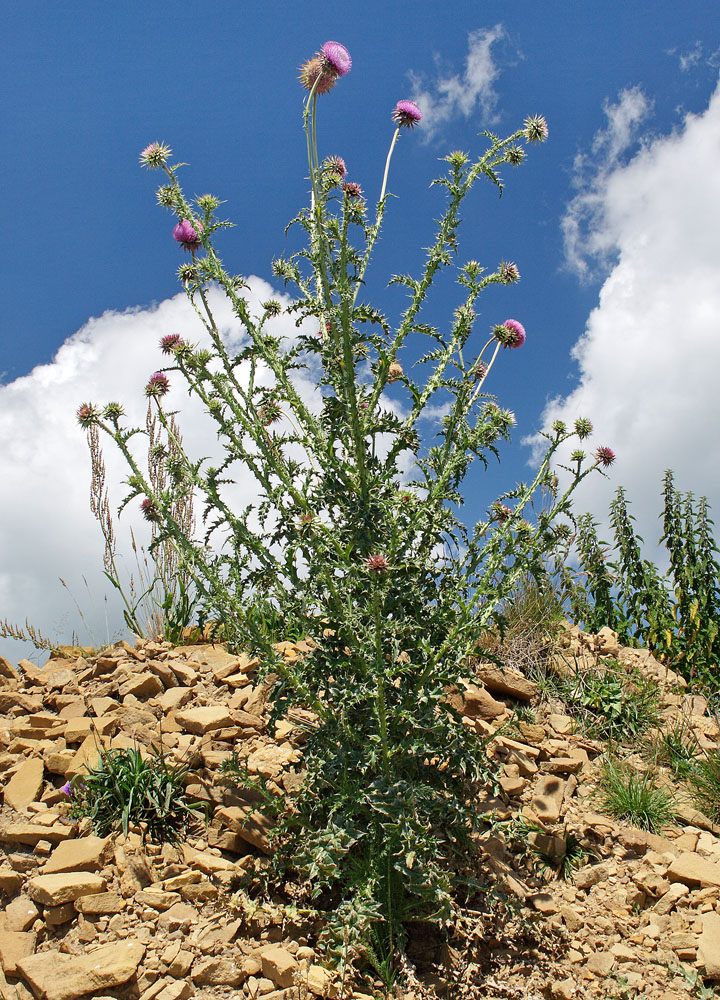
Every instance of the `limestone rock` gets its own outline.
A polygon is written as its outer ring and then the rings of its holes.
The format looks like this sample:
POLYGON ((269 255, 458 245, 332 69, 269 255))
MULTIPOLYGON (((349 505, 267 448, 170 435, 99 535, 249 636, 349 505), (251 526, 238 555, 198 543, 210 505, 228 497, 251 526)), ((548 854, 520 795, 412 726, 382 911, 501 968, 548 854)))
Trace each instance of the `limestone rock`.
POLYGON ((549 775, 541 778, 536 787, 534 795, 530 806, 541 822, 556 823, 560 816, 567 783, 557 776, 549 775))
POLYGON ((290 988, 293 984, 295 974, 298 970, 298 964, 295 958, 286 948, 276 944, 271 944, 261 949, 260 955, 263 975, 269 979, 277 986, 282 989, 290 988))
POLYGON ((228 709, 221 705, 214 705, 177 712, 175 716, 177 722, 186 732, 198 735, 203 735, 208 732, 232 726, 233 720, 228 709))
POLYGON ((720 979, 720 914, 714 911, 704 914, 702 920, 703 926, 698 945, 698 960, 704 965, 706 977, 710 979, 720 979))
POLYGON ((29 881, 27 887, 28 894, 33 901, 45 906, 56 906, 68 902, 72 902, 82 896, 104 892, 106 888, 105 880, 95 873, 78 872, 76 873, 62 873, 36 876, 29 881))
POLYGON ((509 696, 522 701, 529 702, 534 698, 537 692, 537 685, 515 670, 501 669, 493 664, 487 663, 478 663, 475 670, 490 694, 498 694, 502 696, 509 696))
POLYGON ((56 847, 43 868, 43 874, 55 874, 61 872, 90 871, 96 871, 103 867, 108 854, 111 850, 109 838, 101 838, 94 836, 89 836, 61 843, 56 847))
POLYGON ((196 960, 192 967, 191 978, 196 985, 239 987, 247 977, 241 961, 236 961, 229 957, 218 956, 196 960))
POLYGON ((260 812, 249 807, 240 807, 234 806, 219 810, 216 817, 249 844, 266 853, 270 851, 268 835, 272 827, 271 821, 260 812))
POLYGON ((124 984, 133 978, 145 953, 145 946, 139 942, 122 941, 102 946, 83 955, 68 955, 53 951, 46 951, 19 960, 17 964, 18 972, 31 987, 35 996, 43 1000, 73 1000, 88 995, 98 997, 100 992, 124 984))
POLYGON ((38 757, 33 757, 24 762, 5 786, 4 793, 4 802, 19 811, 25 809, 30 803, 38 799, 42 788, 44 776, 44 764, 42 759, 38 757))
POLYGON ((487 689, 474 684, 468 684, 461 695, 462 701, 461 713, 472 718, 480 718, 486 721, 490 721, 503 715, 506 710, 505 704, 496 700, 487 689))
POLYGON ((0 930, 0 962, 5 975, 17 976, 17 961, 34 953, 36 941, 36 935, 31 932, 25 932, 5 930, 0 930))
POLYGON ((102 915, 119 913, 124 909, 126 904, 122 897, 113 892, 102 892, 89 895, 84 895, 78 898, 74 902, 74 906, 77 911, 83 914, 102 915))
POLYGON ((720 886, 720 865, 693 852, 687 852, 682 854, 671 863, 666 874, 668 879, 672 882, 681 882, 690 886, 720 886))

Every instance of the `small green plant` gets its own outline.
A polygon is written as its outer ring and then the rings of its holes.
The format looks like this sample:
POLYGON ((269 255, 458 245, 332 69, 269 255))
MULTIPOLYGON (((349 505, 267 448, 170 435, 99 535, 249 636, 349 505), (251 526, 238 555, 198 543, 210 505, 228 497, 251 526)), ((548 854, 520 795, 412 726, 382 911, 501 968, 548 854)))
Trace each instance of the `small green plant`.
POLYGON ((697 970, 689 966, 678 963, 671 962, 668 966, 668 970, 672 973, 683 977, 687 985, 692 991, 697 1000, 715 1000, 718 994, 715 988, 704 985, 702 978, 697 970))
POLYGON ((593 670, 576 670, 567 677, 561 678, 558 688, 558 692, 589 732, 598 738, 620 742, 634 741, 659 721, 659 709, 656 688, 651 680, 638 672, 628 672, 616 663, 608 662, 593 670))
POLYGON ((564 847, 559 853, 548 852, 545 848, 545 841, 539 838, 529 842, 530 850, 535 857, 538 869, 542 872, 551 872, 557 880, 572 881, 577 870, 588 862, 588 852, 580 840, 574 833, 564 830, 560 836, 545 839, 552 841, 556 841, 564 847))
POLYGON ((602 761, 599 797, 600 805, 610 814, 619 819, 624 819, 643 829, 658 832, 672 823, 675 815, 675 809, 672 796, 668 791, 655 785, 652 772, 639 773, 626 763, 609 756, 602 761))
POLYGON ((655 734, 647 743, 645 756, 650 761, 667 766, 675 777, 682 779, 688 779, 696 769, 700 755, 697 741, 689 725, 685 720, 681 720, 655 734))
POLYGON ((688 774, 688 778, 692 793, 698 807, 711 819, 715 822, 720 822, 720 751, 714 750, 703 750, 699 756, 692 771, 688 774))
POLYGON ((65 789, 70 796, 70 815, 74 818, 90 817, 96 834, 105 836, 115 829, 127 834, 131 824, 139 825, 149 839, 160 842, 176 842, 192 820, 198 817, 204 808, 202 804, 189 801, 184 788, 184 781, 189 769, 185 764, 169 761, 162 752, 152 750, 146 757, 140 748, 112 748, 100 753, 97 766, 66 785, 65 789))

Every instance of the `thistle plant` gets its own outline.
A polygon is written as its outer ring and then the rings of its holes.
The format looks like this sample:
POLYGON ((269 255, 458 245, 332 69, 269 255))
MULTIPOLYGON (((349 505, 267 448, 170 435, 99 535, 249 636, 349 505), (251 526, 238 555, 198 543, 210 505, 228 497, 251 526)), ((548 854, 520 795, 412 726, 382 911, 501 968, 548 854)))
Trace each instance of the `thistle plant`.
POLYGON ((366 280, 388 205, 391 163, 400 139, 421 122, 422 112, 412 101, 400 100, 388 113, 395 126, 373 209, 340 155, 319 153, 319 105, 352 65, 345 46, 330 41, 300 69, 311 203, 292 221, 305 238, 303 249, 273 261, 274 274, 294 295, 289 307, 270 299, 256 314, 243 294, 244 279, 225 270, 214 242, 226 223, 215 215, 220 201, 209 194, 191 201, 183 193, 169 147, 153 142, 140 156, 144 166, 164 172, 157 200, 177 218, 172 235, 187 256, 178 274, 211 346, 202 348, 169 333, 161 343, 171 362, 145 386, 159 424, 176 447, 166 485, 155 484, 143 472, 130 443, 141 428, 127 428, 115 408, 86 406, 79 419, 112 436, 130 466, 128 502, 138 502, 157 532, 156 543, 171 544, 196 590, 203 615, 231 648, 252 647, 276 682, 272 696, 276 718, 297 704, 314 713, 304 748, 305 783, 281 809, 275 836, 275 877, 310 886, 309 893, 384 961, 402 948, 405 921, 449 919, 478 816, 471 803, 489 773, 482 745, 446 700, 447 688, 459 684, 471 655, 504 599, 529 572, 538 575, 572 523, 570 493, 583 478, 613 460, 609 448, 577 461, 563 493, 550 471, 554 453, 570 436, 588 437, 589 421, 555 426, 534 480, 505 492, 474 527, 460 520, 461 486, 475 459, 484 465, 509 433, 515 417, 486 392, 497 366, 525 343, 526 328, 515 318, 497 322, 484 334, 477 330, 476 302, 486 287, 517 282, 518 266, 505 260, 488 272, 475 259, 457 265, 460 208, 480 177, 502 190, 500 167, 520 164, 528 147, 548 136, 544 118, 532 117, 506 139, 483 132, 484 150, 475 156, 456 151, 445 157, 446 172, 434 182, 446 195, 436 234, 419 275, 392 275, 389 283, 404 290, 409 301, 397 325, 365 299, 366 280), (184 453, 162 400, 176 380, 199 399, 215 424, 225 456, 217 466, 184 453), (458 305, 446 327, 425 322, 423 310, 435 278, 453 266, 457 275, 458 305), (232 350, 212 315, 209 288, 224 292, 245 333, 240 350, 232 350), (204 538, 193 539, 173 513, 178 496, 192 493, 204 501, 204 538), (312 638, 312 651, 289 664, 271 648, 287 633, 312 638), (259 500, 243 510, 232 508, 228 485, 240 476, 255 481, 259 500), (299 334, 292 341, 278 336, 272 320, 282 312, 296 320, 299 334), (422 441, 421 425, 442 404, 444 415, 431 444, 422 441), (316 402, 308 403, 298 390, 298 373, 317 385, 316 402), (425 345, 419 363, 409 365, 418 344, 425 345))

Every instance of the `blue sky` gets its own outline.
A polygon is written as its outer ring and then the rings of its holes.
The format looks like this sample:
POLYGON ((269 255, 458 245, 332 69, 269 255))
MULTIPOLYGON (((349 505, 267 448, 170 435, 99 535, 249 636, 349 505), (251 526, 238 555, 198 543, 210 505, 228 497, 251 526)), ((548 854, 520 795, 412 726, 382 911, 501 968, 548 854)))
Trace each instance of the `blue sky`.
MULTIPOLYGON (((469 518, 528 470, 529 448, 521 443, 553 415, 589 415, 619 457, 612 485, 625 482, 653 536, 661 471, 675 466, 681 485, 720 501, 717 447, 697 434, 720 414, 707 372, 718 360, 717 198, 720 146, 716 93, 720 60, 720 20, 714 0, 690 3, 468 2, 457 4, 368 2, 352 10, 334 3, 126 1, 117 4, 28 2, 6 10, 2 181, 6 238, 2 275, 4 316, 0 361, 0 619, 30 620, 49 633, 81 627, 56 578, 97 580, 99 533, 87 508, 88 461, 71 413, 84 398, 106 400, 119 369, 136 395, 159 360, 141 339, 149 308, 177 296, 178 253, 169 216, 154 204, 155 176, 140 171, 137 154, 150 140, 163 140, 188 164, 181 177, 188 193, 217 193, 235 227, 220 236, 219 250, 230 269, 272 283, 270 260, 288 245, 282 230, 306 199, 306 168, 297 67, 330 38, 348 46, 354 68, 321 103, 320 151, 342 155, 370 200, 378 193, 396 99, 416 96, 427 112, 422 127, 403 137, 393 161, 387 226, 369 280, 368 295, 395 317, 403 306, 402 290, 384 288, 391 272, 417 271, 441 207, 439 188, 428 190, 440 157, 453 148, 480 153, 482 128, 508 134, 529 114, 545 114, 551 135, 518 170, 505 169, 506 190, 500 202, 491 185, 479 186, 465 207, 460 260, 474 257, 492 269, 501 258, 517 261, 523 280, 513 288, 495 289, 480 303, 479 332, 510 316, 523 321, 529 336, 523 351, 509 352, 489 389, 517 414, 518 426, 500 470, 470 483, 469 518), (697 333, 684 348, 684 317, 697 333), (641 337, 640 326, 656 309, 659 316, 641 337)), ((427 316, 443 323, 458 301, 451 283, 443 282, 427 316)), ((607 497, 599 490, 585 500, 599 512, 607 497)), ((19 648, 0 640, 0 654, 14 656, 19 648)))

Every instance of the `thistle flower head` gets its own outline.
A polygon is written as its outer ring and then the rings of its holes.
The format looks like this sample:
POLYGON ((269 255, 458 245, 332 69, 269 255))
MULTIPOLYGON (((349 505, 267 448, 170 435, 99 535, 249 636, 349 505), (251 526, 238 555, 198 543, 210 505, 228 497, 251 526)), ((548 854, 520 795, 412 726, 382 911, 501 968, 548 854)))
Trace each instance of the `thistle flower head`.
POLYGON ((526 337, 526 333, 523 325, 516 320, 512 319, 507 319, 504 323, 497 326, 492 330, 495 337, 504 347, 513 348, 519 348, 525 343, 526 337))
POLYGON ((346 164, 343 158, 336 155, 326 157, 322 164, 322 167, 328 179, 337 183, 343 180, 347 174, 347 169, 346 164))
POLYGON ((606 446, 599 446, 594 453, 596 459, 599 464, 606 468, 612 465, 616 457, 615 452, 610 448, 606 446))
POLYGON ((534 115, 525 119, 524 124, 527 140, 532 143, 541 142, 545 141, 548 136, 548 128, 547 123, 544 117, 540 115, 534 115))
POLYGON ((574 462, 581 463, 585 460, 586 454, 582 449, 576 449, 572 451, 570 456, 570 460, 574 462))
POLYGON ((403 99, 398 101, 392 113, 392 118, 398 127, 405 127, 411 129, 422 120, 423 115, 418 106, 412 101, 403 99))
POLYGON ((518 166, 523 162, 525 155, 525 151, 520 147, 515 146, 508 148, 505 154, 505 160, 513 166, 518 166))
POLYGON ((499 502, 495 502, 490 507, 489 512, 492 520, 494 520, 501 524, 506 523, 513 515, 513 510, 509 507, 499 502))
POLYGON ((324 58, 321 54, 317 54, 300 67, 299 78, 303 88, 316 94, 326 94, 335 84, 338 75, 328 69, 324 58))
POLYGON ((214 211, 220 206, 220 200, 215 196, 210 193, 200 196, 196 199, 197 204, 203 211, 210 212, 214 211))
POLYGON ((165 208, 173 208, 175 205, 177 192, 173 184, 166 184, 159 187, 156 193, 158 204, 165 208))
POLYGON ((498 270, 501 282, 505 284, 511 284, 520 280, 520 273, 515 263, 511 262, 501 261, 498 270))
POLYGON ((487 374, 488 368, 484 361, 477 360, 471 369, 471 374, 474 379, 479 382, 483 380, 487 374))
POLYGON ((334 41, 326 41, 320 50, 327 66, 337 77, 343 76, 349 72, 352 66, 352 60, 348 51, 341 43, 334 41))
POLYGON ((158 397, 163 396, 169 391, 170 387, 169 380, 165 374, 161 372, 155 372, 150 378, 145 388, 145 392, 147 396, 158 397))
POLYGON ((76 413, 76 417, 81 427, 86 429, 97 423, 99 419, 99 414, 94 404, 83 403, 78 409, 76 413))
POLYGON ((165 354, 172 354, 177 352, 183 344, 182 337, 178 334, 169 334, 162 337, 160 341, 160 349, 165 354))
POLYGON ((559 435, 562 435, 566 433, 566 425, 562 420, 557 420, 553 422, 552 427, 553 432, 559 435))
POLYGON ((140 155, 140 161, 141 165, 149 169, 156 169, 164 166, 168 158, 172 152, 171 148, 162 143, 156 141, 151 143, 143 149, 140 155))
POLYGON ((376 574, 381 574, 387 572, 389 568, 388 562, 385 555, 376 555, 368 556, 365 562, 366 569, 370 572, 376 574))
POLYGON ((343 182, 341 187, 347 198, 354 199, 361 198, 363 193, 362 188, 358 182, 343 182))
POLYGON ((402 366, 399 362, 395 361, 389 364, 387 382, 393 382, 402 377, 404 373, 402 366))
POLYGON ((278 316, 282 311, 282 304, 276 300, 269 300, 261 304, 263 309, 268 316, 278 316))
POLYGON ((200 234, 203 230, 203 225, 199 222, 192 223, 188 220, 183 220, 173 228, 173 237, 182 247, 184 251, 195 252, 201 248, 201 243, 200 234))
POLYGON ((591 421, 587 418, 577 418, 574 423, 574 430, 578 437, 582 440, 588 437, 593 432, 593 426, 591 421))
POLYGON ((185 285, 198 280, 198 271, 196 266, 192 263, 187 262, 181 265, 178 271, 178 277, 185 285))
POLYGON ((124 413, 123 407, 118 402, 109 402, 106 406, 103 412, 104 417, 114 422, 120 419, 120 418, 124 413))
POLYGON ((162 520, 162 516, 155 502, 149 497, 145 497, 140 504, 140 508, 145 519, 152 523, 158 523, 162 520))

